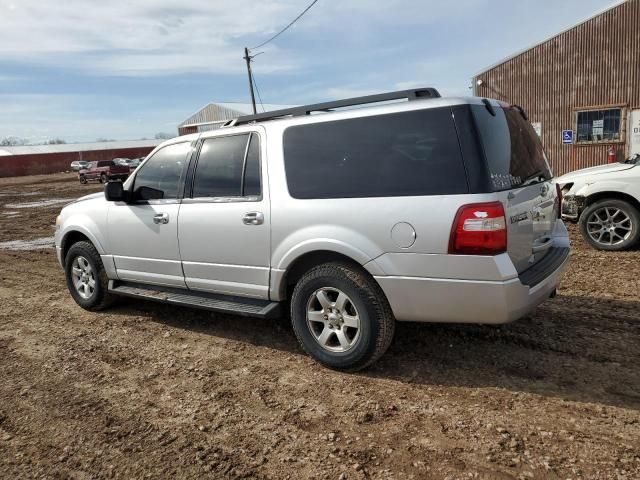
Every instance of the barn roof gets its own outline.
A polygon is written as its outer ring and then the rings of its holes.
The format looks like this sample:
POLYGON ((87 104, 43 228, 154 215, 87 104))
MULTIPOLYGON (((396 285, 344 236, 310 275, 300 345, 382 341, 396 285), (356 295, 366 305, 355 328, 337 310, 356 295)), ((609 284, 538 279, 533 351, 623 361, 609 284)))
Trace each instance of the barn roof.
MULTIPOLYGON (((230 120, 246 115, 253 114, 252 104, 243 103, 217 102, 208 104, 192 115, 178 126, 181 127, 200 125, 208 123, 230 120)), ((270 111, 292 107, 292 105, 263 104, 257 107, 258 111, 270 111)))
POLYGON ((117 141, 84 143, 76 143, 49 145, 17 146, 0 146, 0 156, 39 154, 55 153, 96 151, 111 150, 118 150, 134 148, 138 148, 155 147, 165 140, 135 140, 133 141, 117 141))

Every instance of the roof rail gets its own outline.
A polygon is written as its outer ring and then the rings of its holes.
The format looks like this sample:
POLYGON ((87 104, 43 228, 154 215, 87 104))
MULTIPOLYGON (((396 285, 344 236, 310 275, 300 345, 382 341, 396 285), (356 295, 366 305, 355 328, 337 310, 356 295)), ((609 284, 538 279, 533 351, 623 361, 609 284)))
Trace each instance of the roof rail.
POLYGON ((246 123, 270 120, 290 116, 302 116, 309 115, 313 112, 325 111, 325 112, 340 108, 406 99, 407 101, 438 98, 441 96, 435 88, 423 88, 417 89, 405 90, 379 94, 357 97, 346 99, 302 106, 272 111, 260 114, 248 115, 239 117, 234 125, 246 124, 246 123))
POLYGON ((220 127, 221 128, 227 128, 232 127, 236 125, 238 119, 232 119, 223 123, 220 127))

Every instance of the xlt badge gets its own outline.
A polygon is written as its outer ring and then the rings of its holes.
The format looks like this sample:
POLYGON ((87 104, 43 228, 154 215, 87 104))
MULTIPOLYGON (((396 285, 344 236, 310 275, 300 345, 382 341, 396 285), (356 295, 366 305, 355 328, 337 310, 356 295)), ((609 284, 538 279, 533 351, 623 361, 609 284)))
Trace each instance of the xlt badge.
POLYGON ((512 225, 513 224, 518 223, 527 219, 528 218, 528 214, 527 212, 523 212, 523 213, 518 214, 510 217, 510 221, 512 225))

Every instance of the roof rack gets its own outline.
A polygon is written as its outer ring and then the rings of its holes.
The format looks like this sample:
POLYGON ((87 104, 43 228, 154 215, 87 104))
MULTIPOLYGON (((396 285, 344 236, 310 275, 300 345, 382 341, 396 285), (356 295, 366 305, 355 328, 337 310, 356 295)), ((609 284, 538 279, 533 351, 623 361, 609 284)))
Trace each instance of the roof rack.
POLYGON ((295 117, 309 115, 313 112, 318 112, 322 111, 327 112, 338 108, 342 108, 405 99, 409 101, 425 99, 430 99, 442 97, 435 88, 422 88, 418 89, 405 90, 379 94, 357 97, 335 101, 327 102, 284 109, 267 112, 260 114, 242 116, 237 119, 235 125, 246 124, 246 123, 270 120, 290 116, 295 117))

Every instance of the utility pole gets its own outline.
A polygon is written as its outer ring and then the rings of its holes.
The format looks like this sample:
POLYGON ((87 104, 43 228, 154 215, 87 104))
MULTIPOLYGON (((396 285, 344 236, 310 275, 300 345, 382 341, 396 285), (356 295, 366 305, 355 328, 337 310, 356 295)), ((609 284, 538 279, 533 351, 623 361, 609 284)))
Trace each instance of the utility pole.
POLYGON ((250 65, 252 57, 249 56, 249 51, 246 46, 244 50, 246 55, 243 57, 246 61, 247 68, 249 80, 249 84, 252 102, 253 110, 253 114, 257 114, 256 104, 253 83, 253 79, 251 69, 251 65, 250 65))

